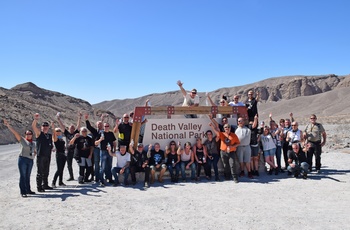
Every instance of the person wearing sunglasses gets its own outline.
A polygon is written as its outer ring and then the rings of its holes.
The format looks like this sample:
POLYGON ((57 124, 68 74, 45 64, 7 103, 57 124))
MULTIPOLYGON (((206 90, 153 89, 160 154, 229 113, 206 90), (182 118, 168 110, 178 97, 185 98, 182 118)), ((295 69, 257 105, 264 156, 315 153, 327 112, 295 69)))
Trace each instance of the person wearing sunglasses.
MULTIPOLYGON (((197 95, 197 91, 196 89, 192 89, 190 93, 187 93, 185 89, 183 88, 183 84, 180 80, 176 82, 178 83, 177 84, 180 88, 182 94, 184 98, 184 101, 182 106, 192 107, 196 107, 199 106, 199 96, 197 95)), ((185 117, 188 118, 197 118, 197 114, 185 114, 185 117)))
POLYGON ((32 195, 36 193, 31 190, 30 183, 30 177, 33 165, 33 160, 36 153, 35 146, 35 142, 33 142, 33 133, 30 129, 25 131, 25 136, 23 137, 10 125, 8 121, 4 119, 3 121, 5 126, 9 129, 16 139, 20 144, 20 150, 18 160, 18 167, 20 175, 20 180, 19 184, 21 196, 24 198, 26 198, 28 194, 32 195))
POLYGON ((52 134, 49 133, 49 123, 45 121, 41 125, 41 129, 38 128, 37 125, 40 115, 39 113, 34 114, 34 119, 32 123, 32 128, 35 134, 36 139, 37 159, 36 164, 37 162, 37 175, 36 179, 38 192, 45 192, 45 190, 50 190, 53 188, 48 185, 48 180, 51 158, 51 154, 53 147, 52 134))

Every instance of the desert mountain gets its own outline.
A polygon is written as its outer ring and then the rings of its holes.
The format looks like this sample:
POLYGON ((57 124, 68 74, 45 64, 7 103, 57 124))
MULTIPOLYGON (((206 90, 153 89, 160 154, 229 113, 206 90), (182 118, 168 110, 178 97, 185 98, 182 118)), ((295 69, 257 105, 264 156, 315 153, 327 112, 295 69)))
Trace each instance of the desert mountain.
MULTIPOLYGON (((261 99, 259 105, 260 120, 267 121, 269 113, 272 113, 275 119, 284 118, 288 117, 290 112, 293 112, 295 118, 302 123, 306 121, 308 116, 312 113, 317 114, 321 122, 336 123, 350 123, 348 116, 350 112, 350 75, 344 76, 331 75, 313 76, 295 76, 271 78, 251 84, 226 88, 222 88, 208 93, 216 104, 224 93, 230 101, 235 94, 241 95, 241 102, 247 99, 246 95, 249 90, 259 91, 261 95, 261 99)), ((63 122, 67 125, 77 123, 77 112, 81 111, 90 113, 90 120, 94 122, 103 111, 109 113, 109 122, 113 123, 115 118, 120 116, 133 110, 135 106, 144 106, 146 99, 150 99, 152 106, 164 106, 169 105, 178 106, 182 104, 183 100, 180 90, 163 93, 146 95, 135 99, 130 99, 106 101, 93 105, 84 100, 68 96, 61 93, 47 90, 39 87, 32 83, 25 83, 16 86, 10 89, 0 88, 0 118, 7 118, 17 131, 24 132, 25 129, 31 128, 32 117, 35 112, 39 112, 42 116, 41 121, 46 120, 50 121, 54 120, 57 112, 61 111, 63 122)), ((0 144, 4 144, 13 143, 15 140, 13 136, 2 123, 0 126, 0 144)), ((200 105, 206 105, 205 92, 199 92, 200 100, 200 105)), ((231 85, 238 85, 239 81, 233 80, 231 85)))
MULTIPOLYGON (((41 121, 53 121, 58 111, 62 112, 62 119, 67 126, 71 124, 77 124, 78 115, 78 111, 86 111, 91 112, 91 119, 94 120, 95 116, 92 116, 100 111, 94 111, 93 107, 86 101, 56 92, 43 89, 32 83, 25 83, 16 86, 10 89, 0 88, 0 118, 6 118, 14 128, 22 134, 27 129, 31 129, 31 123, 33 119, 33 114, 37 112, 41 115, 41 121)), ((14 142, 15 138, 1 122, 0 129, 0 144, 5 144, 14 142)))
MULTIPOLYGON (((259 103, 259 112, 262 119, 267 119, 270 112, 277 118, 284 117, 288 117, 291 111, 298 117, 308 116, 311 112, 325 116, 350 114, 349 104, 350 82, 350 75, 344 76, 333 75, 313 76, 291 76, 272 78, 246 85, 219 89, 209 93, 211 98, 217 105, 221 97, 224 93, 230 101, 236 93, 240 95, 243 102, 247 100, 247 94, 249 90, 259 91, 261 95, 261 103, 259 103)), ((108 110, 117 116, 122 116, 122 114, 128 111, 132 111, 135 106, 144 106, 146 99, 150 99, 152 106, 178 106, 182 104, 183 98, 180 90, 158 94, 152 94, 133 99, 105 101, 94 105, 94 108, 108 110)), ((199 92, 200 100, 200 105, 206 105, 206 97, 204 92, 199 92)), ((239 84, 233 80, 232 85, 239 84)))

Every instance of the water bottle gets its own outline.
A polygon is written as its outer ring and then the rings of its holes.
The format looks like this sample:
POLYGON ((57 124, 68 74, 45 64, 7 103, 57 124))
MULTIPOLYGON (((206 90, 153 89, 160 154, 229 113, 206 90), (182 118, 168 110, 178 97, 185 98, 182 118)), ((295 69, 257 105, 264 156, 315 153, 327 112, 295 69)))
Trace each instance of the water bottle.
POLYGON ((132 139, 130 143, 131 146, 134 146, 134 140, 132 139))
POLYGON ((206 162, 206 159, 204 155, 202 160, 203 164, 206 162))
POLYGON ((227 146, 227 153, 230 153, 230 148, 231 147, 227 146))
POLYGON ((175 167, 175 162, 173 158, 172 161, 172 167, 175 167))

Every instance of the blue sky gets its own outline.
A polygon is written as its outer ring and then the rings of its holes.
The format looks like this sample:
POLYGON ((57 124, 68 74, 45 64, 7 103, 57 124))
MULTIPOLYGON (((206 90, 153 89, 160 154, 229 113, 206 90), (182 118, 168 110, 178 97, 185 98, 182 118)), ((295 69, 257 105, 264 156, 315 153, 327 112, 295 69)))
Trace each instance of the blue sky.
POLYGON ((0 1, 0 87, 10 88, 18 84, 30 81, 43 88, 56 91, 86 100, 93 104, 106 100, 130 98, 134 98, 148 94, 178 90, 176 80, 183 80, 185 89, 197 88, 201 92, 212 91, 219 88, 243 85, 273 77, 294 75, 349 74, 350 52, 348 12, 350 8, 350 0, 295 0, 291 1, 271 0, 246 0, 242 1, 226 0, 113 0, 97 1, 93 0, 27 1, 0 1))

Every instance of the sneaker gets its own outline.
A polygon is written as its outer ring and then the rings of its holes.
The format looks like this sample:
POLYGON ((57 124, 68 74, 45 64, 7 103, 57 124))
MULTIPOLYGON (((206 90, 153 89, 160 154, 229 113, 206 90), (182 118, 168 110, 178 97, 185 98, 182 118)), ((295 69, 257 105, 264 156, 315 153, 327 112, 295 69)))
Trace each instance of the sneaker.
POLYGON ((253 176, 252 172, 248 172, 248 177, 251 179, 253 179, 253 176))
POLYGON ((296 178, 300 177, 299 176, 299 173, 295 173, 294 176, 296 178))
POLYGON ((257 169, 255 172, 256 177, 257 176, 259 176, 259 173, 257 169))
POLYGON ((91 182, 93 180, 88 179, 84 179, 84 182, 91 182))
POLYGON ((320 170, 316 170, 316 173, 319 174, 322 172, 320 170))
POLYGON ((81 184, 84 184, 84 181, 81 180, 77 183, 81 184))
POLYGON ((27 198, 27 194, 21 194, 22 198, 27 198))
POLYGON ((72 177, 68 179, 66 180, 68 181, 74 181, 74 178, 72 177))
POLYGON ((55 184, 53 183, 51 184, 52 188, 57 188, 55 184))
POLYGON ((60 181, 59 186, 65 186, 67 185, 62 182, 61 183, 60 181))
POLYGON ((274 168, 275 172, 275 175, 278 175, 279 171, 277 167, 275 170, 274 168))
POLYGON ((30 195, 37 194, 33 191, 29 191, 28 194, 32 194, 30 195))
POLYGON ((241 177, 245 176, 245 172, 243 171, 242 170, 239 176, 240 177, 241 177))
POLYGON ((239 182, 237 177, 234 177, 233 181, 235 182, 233 183, 238 183, 239 182))
POLYGON ((37 188, 37 191, 40 192, 45 192, 45 190, 44 189, 40 187, 41 188, 37 188))
POLYGON ((149 188, 150 187, 148 182, 145 182, 144 185, 144 187, 149 188))
POLYGON ((104 182, 100 182, 100 185, 101 187, 105 187, 105 183, 104 182))

